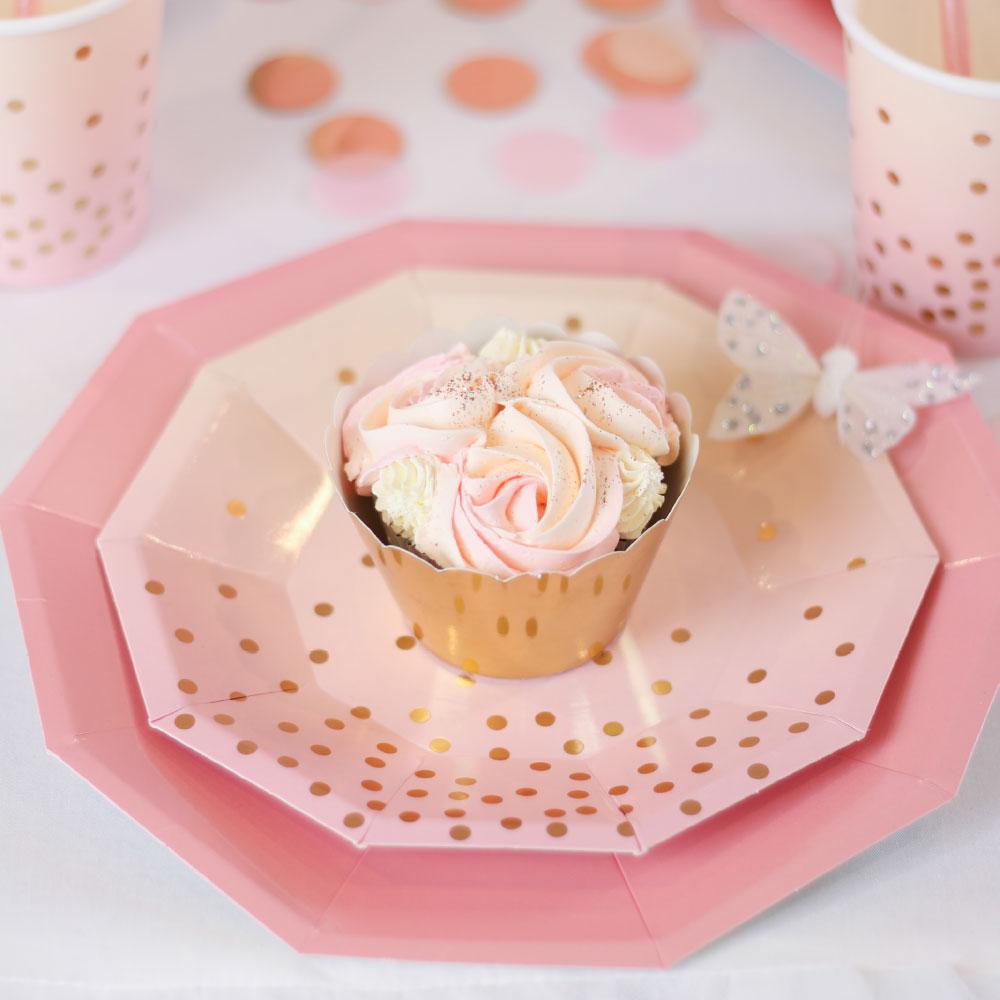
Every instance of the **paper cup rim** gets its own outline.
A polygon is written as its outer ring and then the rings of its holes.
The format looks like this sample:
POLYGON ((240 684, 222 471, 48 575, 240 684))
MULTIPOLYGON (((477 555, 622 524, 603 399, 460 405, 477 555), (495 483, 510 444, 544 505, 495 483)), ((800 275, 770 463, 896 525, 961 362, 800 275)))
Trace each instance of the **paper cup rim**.
POLYGON ((66 11, 27 17, 6 18, 0 19, 0 39, 7 37, 24 37, 79 26, 124 6, 133 0, 92 0, 80 6, 66 11))
POLYGON ((878 38, 862 24, 856 12, 858 0, 832 0, 835 13, 842 27, 852 39, 859 42, 883 62, 900 72, 930 85, 952 91, 964 96, 979 97, 1000 101, 1000 81, 992 81, 956 75, 928 66, 902 54, 878 38))

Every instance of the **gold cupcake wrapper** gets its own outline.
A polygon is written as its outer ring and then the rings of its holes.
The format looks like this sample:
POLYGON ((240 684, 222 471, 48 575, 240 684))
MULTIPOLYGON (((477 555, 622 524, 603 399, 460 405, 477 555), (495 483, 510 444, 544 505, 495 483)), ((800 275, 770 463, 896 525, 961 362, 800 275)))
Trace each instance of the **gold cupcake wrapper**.
POLYGON ((563 672, 601 655, 624 626, 668 528, 669 521, 690 480, 698 452, 698 437, 690 431, 690 408, 684 396, 670 395, 670 408, 682 432, 679 458, 665 470, 666 502, 642 535, 625 549, 600 556, 569 573, 523 574, 507 579, 467 569, 441 569, 418 554, 382 541, 383 529, 369 498, 358 497, 344 475, 340 441, 343 416, 363 390, 353 387, 338 396, 328 449, 334 473, 334 484, 365 545, 418 641, 446 662, 470 674, 512 679, 544 676, 563 672))

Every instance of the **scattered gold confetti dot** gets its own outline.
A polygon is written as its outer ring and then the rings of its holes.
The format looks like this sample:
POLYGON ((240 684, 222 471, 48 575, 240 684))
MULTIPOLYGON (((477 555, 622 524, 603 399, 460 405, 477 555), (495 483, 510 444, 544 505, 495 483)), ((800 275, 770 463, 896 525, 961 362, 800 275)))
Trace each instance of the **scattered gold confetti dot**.
POLYGON ((287 721, 280 721, 277 727, 280 731, 288 733, 297 733, 299 730, 299 726, 293 722, 287 721))
POLYGON ((522 821, 518 818, 514 817, 506 817, 500 820, 500 824, 504 829, 511 830, 517 829, 522 825, 522 821))
POLYGON ((235 718, 228 714, 224 713, 220 713, 213 716, 215 722, 221 725, 231 725, 235 723, 235 718))
POLYGON ((246 515, 247 511, 246 505, 243 501, 236 499, 232 499, 227 503, 226 508, 229 514, 234 517, 242 517, 246 515))
POLYGON ((381 768, 385 767, 386 762, 380 758, 372 756, 364 757, 365 764, 374 768, 381 768))
POLYGON ((343 822, 346 827, 351 828, 356 828, 361 826, 365 822, 363 815, 359 813, 353 812, 344 816, 343 822))
POLYGON ((468 839, 471 834, 471 831, 469 827, 465 825, 456 825, 451 827, 449 832, 452 839, 460 841, 468 839))
POLYGON ((469 776, 461 776, 454 779, 456 784, 459 784, 465 786, 470 786, 476 784, 476 778, 469 776))
POLYGON ((701 804, 696 800, 688 799, 681 802, 680 809, 685 815, 697 815, 701 810, 701 804))
POLYGON ((356 380, 356 374, 354 370, 345 366, 338 373, 338 379, 341 384, 348 385, 354 383, 356 380))
POLYGON ((293 757, 282 755, 277 758, 277 762, 283 767, 290 768, 298 767, 299 761, 293 757))
POLYGON ((184 678, 178 681, 177 684, 178 689, 184 693, 189 694, 195 694, 198 690, 198 686, 193 680, 184 678))
POLYGON ((411 709, 409 716, 412 721, 416 723, 426 723, 431 717, 431 713, 427 708, 421 707, 411 709))
POLYGON ((670 681, 662 679, 652 682, 651 689, 654 694, 661 695, 669 694, 672 690, 672 685, 670 681))
POLYGON ((536 637, 538 632, 538 625, 537 621, 533 616, 526 621, 525 627, 526 635, 530 638, 536 637))
POLYGON ((500 715, 490 715, 486 721, 486 725, 492 730, 502 730, 507 726, 507 722, 506 718, 500 715))
POLYGON ((192 643, 194 639, 193 633, 189 630, 185 628, 177 628, 174 633, 176 639, 181 642, 187 644, 192 643))
POLYGON ((755 710, 746 716, 747 721, 755 722, 760 721, 767 717, 767 711, 763 710, 755 710))
POLYGON ((336 731, 342 730, 345 728, 345 724, 342 720, 335 718, 328 718, 324 720, 324 724, 329 728, 336 731))
POLYGON ((385 741, 377 743, 377 748, 380 752, 388 754, 394 754, 398 752, 398 748, 393 744, 385 741))
POLYGON ((192 728, 195 724, 195 719, 193 715, 185 713, 175 717, 175 725, 178 729, 185 730, 192 728))
POLYGON ((510 751, 503 747, 494 747, 489 752, 489 757, 494 760, 500 761, 507 760, 510 756, 510 751))
POLYGON ((434 738, 429 742, 429 747, 433 752, 440 753, 446 752, 450 749, 451 745, 450 741, 444 738, 434 738))
POLYGON ((763 669, 756 669, 747 674, 747 682, 754 684, 762 682, 767 677, 767 671, 763 669))
POLYGON ((616 797, 627 794, 629 787, 626 785, 616 785, 609 788, 609 794, 616 797))
POLYGON ((677 628, 672 631, 671 638, 675 643, 684 643, 690 640, 691 636, 691 632, 685 628, 677 628))
POLYGON ((547 711, 543 711, 536 714, 535 718, 536 724, 543 727, 547 727, 553 725, 555 721, 555 717, 553 713, 547 711))
POLYGON ((165 587, 162 582, 155 580, 148 580, 145 585, 145 590, 151 594, 156 595, 162 595, 165 591, 165 587))
POLYGON ((769 772, 769 768, 765 765, 761 763, 753 763, 747 769, 747 773, 751 778, 758 779, 762 779, 768 776, 769 772))
POLYGON ((750 737, 746 737, 739 740, 739 746, 742 748, 749 748, 757 745, 760 741, 759 737, 751 736, 750 737))
POLYGON ((252 639, 245 638, 240 640, 239 646, 244 651, 248 653, 257 653, 259 650, 259 646, 257 642, 252 639))
POLYGON ((551 822, 546 828, 548 834, 553 837, 563 837, 567 832, 567 827, 565 823, 559 822, 551 822))
POLYGON ((717 741, 715 737, 711 736, 706 736, 698 739, 695 744, 698 747, 706 747, 714 745, 717 741))
POLYGON ((369 554, 362 555, 361 563, 367 567, 374 567, 374 562, 373 558, 369 554))
POLYGON ((559 808, 548 808, 544 810, 544 815, 553 818, 561 817, 566 815, 566 810, 559 808))
POLYGON ((648 762, 641 765, 637 768, 637 773, 642 774, 647 774, 655 772, 658 768, 658 765, 654 762, 648 762))
POLYGON ((647 748, 657 744, 657 738, 654 736, 644 736, 636 741, 636 746, 639 748, 647 748))
POLYGON ((855 570, 864 567, 866 564, 866 559, 862 557, 854 557, 848 562, 847 567, 848 570, 855 570))
POLYGON ((803 613, 804 618, 808 620, 814 620, 822 615, 822 606, 815 605, 807 608, 803 613))
POLYGON ((316 664, 322 664, 328 661, 329 657, 328 651, 324 649, 318 648, 310 651, 309 656, 310 661, 316 664))
POLYGON ((674 787, 674 783, 670 781, 663 781, 654 785, 653 789, 655 793, 662 794, 671 791, 674 787))
POLYGON ((380 791, 384 788, 381 783, 373 779, 365 779, 360 782, 361 787, 369 791, 380 791))
POLYGON ((621 836, 634 836, 635 832, 632 823, 625 821, 618 824, 617 831, 621 836))
POLYGON ((548 771, 551 767, 550 763, 543 761, 534 761, 529 764, 530 769, 537 771, 548 771))
POLYGON ((407 790, 406 794, 408 797, 419 798, 425 797, 428 795, 428 791, 426 789, 418 788, 407 790))
POLYGON ((881 121, 886 124, 890 123, 891 119, 890 115, 886 109, 880 107, 878 110, 878 116, 881 121))
POLYGON ((509 620, 504 616, 500 616, 497 621, 497 625, 496 626, 498 634, 505 637, 509 632, 509 620))
POLYGON ((410 823, 418 821, 420 818, 420 813, 413 811, 404 811, 399 814, 399 819, 405 822, 410 823))
POLYGON ((624 731, 624 727, 620 722, 615 721, 606 723, 603 727, 603 732, 609 736, 618 736, 624 731))
POLYGON ((533 796, 537 794, 537 789, 530 787, 524 787, 516 789, 516 794, 521 796, 528 797, 533 796))
POLYGON ((829 703, 831 701, 835 698, 835 692, 829 690, 825 690, 816 695, 815 702, 820 705, 829 703))
POLYGON ((329 756, 332 752, 331 748, 324 744, 312 744, 310 747, 311 752, 319 756, 329 756))
POLYGON ((236 750, 243 755, 249 755, 254 753, 258 748, 257 744, 253 741, 249 740, 242 740, 237 743, 236 750))
POLYGON ((838 657, 843 657, 849 655, 854 651, 855 647, 854 643, 850 642, 845 642, 837 645, 835 652, 838 657))
POLYGON ((366 807, 374 811, 382 811, 385 807, 386 803, 380 800, 371 799, 366 802, 366 807))
POLYGON ((612 662, 613 656, 611 652, 605 649, 599 652, 592 658, 594 663, 600 666, 604 666, 609 664, 612 662))
POLYGON ((975 133, 972 138, 973 143, 977 145, 984 146, 989 145, 991 141, 991 137, 985 133, 975 133))
POLYGON ((286 693, 296 693, 299 689, 299 685, 295 682, 288 679, 284 679, 280 681, 279 686, 280 690, 286 693))
POLYGON ((365 706, 355 706, 350 709, 351 716, 361 719, 368 719, 371 715, 371 710, 365 706))
POLYGON ((330 793, 331 788, 326 782, 315 781, 310 786, 310 793, 316 796, 324 796, 330 793))
POLYGON ((584 747, 583 742, 575 738, 567 741, 563 744, 563 748, 566 753, 572 755, 578 755, 583 751, 584 747))
POLYGON ((436 776, 436 772, 430 769, 421 769, 414 772, 416 777, 423 779, 431 779, 436 776))
POLYGON ((802 721, 791 724, 788 728, 789 733, 800 733, 806 731, 809 727, 809 723, 802 721))
POLYGON ((481 800, 484 804, 493 805, 502 803, 502 796, 495 794, 482 795, 481 800))
POLYGON ((695 719, 700 719, 709 716, 711 711, 707 708, 700 708, 692 711, 689 715, 690 718, 695 719))
POLYGON ((956 234, 956 238, 959 243, 965 245, 969 245, 974 242, 974 238, 973 234, 966 232, 960 232, 956 234))
POLYGON ((333 605, 327 602, 318 602, 313 608, 315 615, 322 617, 327 617, 333 614, 334 609, 333 605))
POLYGON ((397 647, 403 650, 408 650, 414 648, 416 641, 412 636, 406 635, 397 637, 396 642, 397 647))

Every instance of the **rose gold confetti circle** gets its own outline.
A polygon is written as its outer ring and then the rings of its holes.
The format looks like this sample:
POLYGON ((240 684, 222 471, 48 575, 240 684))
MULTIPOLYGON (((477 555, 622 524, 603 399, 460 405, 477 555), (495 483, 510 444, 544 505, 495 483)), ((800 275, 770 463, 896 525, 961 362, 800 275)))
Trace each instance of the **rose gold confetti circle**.
POLYGON ((662 29, 649 26, 631 26, 598 34, 585 46, 582 56, 584 64, 610 88, 623 95, 642 96, 664 96, 678 93, 694 82, 696 67, 691 57, 678 41, 662 29))
POLYGON ((324 164, 334 164, 344 160, 357 164, 359 157, 372 157, 385 161, 393 161, 401 156, 404 144, 402 133, 395 125, 384 119, 369 115, 342 115, 326 119, 314 129, 309 138, 309 151, 313 158, 324 164))
POLYGON ((462 106, 472 110, 490 112, 510 110, 523 104, 533 96, 538 86, 538 75, 531 66, 519 59, 504 55, 489 55, 472 59, 460 64, 450 71, 446 80, 446 88, 452 99, 462 106))
POLYGON ((337 74, 322 58, 306 54, 286 54, 269 59, 255 68, 248 81, 248 90, 252 99, 261 107, 274 111, 293 111, 307 109, 323 102, 332 94, 337 82, 337 74))

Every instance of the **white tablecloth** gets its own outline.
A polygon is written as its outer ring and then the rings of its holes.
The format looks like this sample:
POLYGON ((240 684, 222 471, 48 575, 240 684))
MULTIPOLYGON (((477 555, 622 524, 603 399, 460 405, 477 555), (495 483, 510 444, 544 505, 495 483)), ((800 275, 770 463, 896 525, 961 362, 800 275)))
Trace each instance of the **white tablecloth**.
MULTIPOLYGON (((333 58, 345 80, 330 110, 380 110, 405 128, 414 190, 402 211, 412 216, 665 224, 703 228, 832 281, 838 260, 851 259, 844 97, 841 87, 747 32, 704 35, 707 62, 691 97, 708 119, 704 136, 670 158, 639 158, 611 149, 601 138, 601 120, 612 99, 577 69, 578 47, 605 22, 577 0, 525 0, 517 14, 489 22, 456 18, 440 0, 288 0, 170 0, 157 125, 154 216, 142 245, 119 265, 83 283, 46 292, 0 296, 0 484, 12 477, 137 312, 312 249, 383 220, 376 217, 342 220, 317 211, 306 196, 310 168, 301 150, 308 125, 320 116, 269 118, 250 106, 241 89, 248 68, 273 50, 318 49, 333 58), (491 47, 524 52, 543 73, 544 86, 533 105, 500 119, 481 122, 449 106, 440 95, 440 77, 457 58, 491 47), (557 126, 588 138, 595 157, 590 173, 573 191, 545 196, 517 192, 498 176, 490 149, 498 137, 524 128, 557 126)), ((45 998, 373 998, 381 996, 599 998, 766 998, 943 1000, 1000 997, 1000 711, 990 717, 958 799, 665 973, 429 965, 298 956, 44 751, 9 580, 0 576, 0 653, 4 691, 0 730, 0 999, 45 998)), ((997 363, 980 401, 994 419, 1000 411, 997 363)))

